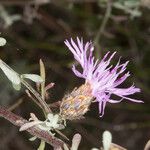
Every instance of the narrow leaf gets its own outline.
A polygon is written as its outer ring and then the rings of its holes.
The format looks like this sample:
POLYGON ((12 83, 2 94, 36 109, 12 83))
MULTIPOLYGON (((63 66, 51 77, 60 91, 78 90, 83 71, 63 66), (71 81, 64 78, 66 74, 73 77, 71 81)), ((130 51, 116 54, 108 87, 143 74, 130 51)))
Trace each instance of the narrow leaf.
POLYGON ((69 150, 69 149, 65 143, 64 144, 63 146, 64 150, 69 150))
POLYGON ((28 129, 32 127, 41 123, 41 121, 34 121, 32 122, 26 123, 20 127, 19 131, 23 131, 28 129))
POLYGON ((20 74, 18 74, 12 69, 4 62, 0 59, 0 67, 9 80, 13 83, 12 84, 16 85, 20 85, 21 81, 19 75, 20 74))
POLYGON ((38 150, 44 150, 45 148, 45 142, 41 140, 40 146, 39 146, 38 150))
POLYGON ((37 83, 39 83, 43 82, 43 80, 39 75, 33 74, 23 74, 22 73, 21 78, 26 78, 31 80, 37 83))
POLYGON ((79 134, 75 134, 73 137, 72 141, 72 145, 71 150, 78 150, 79 145, 81 141, 81 135, 79 134))
POLYGON ((34 136, 30 138, 29 137, 29 141, 34 141, 38 138, 36 136, 34 136))
POLYGON ((12 84, 14 89, 18 91, 21 89, 21 83, 19 84, 12 84))
POLYGON ((45 75, 46 77, 45 72, 45 67, 43 62, 41 58, 40 60, 40 74, 43 80, 44 80, 41 84, 41 95, 44 100, 45 97, 45 75))
POLYGON ((112 136, 110 132, 108 131, 104 131, 103 135, 102 139, 103 137, 103 149, 105 150, 109 150, 112 140, 112 136))

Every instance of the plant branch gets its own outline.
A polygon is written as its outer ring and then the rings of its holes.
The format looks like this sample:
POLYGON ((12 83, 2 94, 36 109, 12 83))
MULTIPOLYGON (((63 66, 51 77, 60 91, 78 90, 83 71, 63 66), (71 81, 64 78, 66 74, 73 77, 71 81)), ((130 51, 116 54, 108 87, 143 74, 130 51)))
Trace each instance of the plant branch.
POLYGON ((42 103, 40 103, 31 95, 29 90, 27 88, 25 91, 28 97, 36 104, 43 110, 43 108, 41 104, 42 103))
MULTIPOLYGON (((64 142, 57 138, 51 135, 47 132, 40 129, 36 127, 32 127, 26 130, 26 131, 30 133, 31 135, 35 136, 40 139, 44 141, 54 147, 54 149, 60 149, 62 146, 63 148, 64 142)), ((0 117, 4 118, 16 126, 20 127, 24 124, 29 122, 28 121, 17 115, 11 112, 5 108, 1 106, 0 107, 0 117)))
POLYGON ((49 108, 47 103, 44 101, 39 93, 30 86, 32 85, 29 85, 26 81, 22 79, 21 81, 24 86, 35 96, 40 103, 47 114, 50 113, 51 113, 51 109, 49 108))
POLYGON ((105 29, 107 23, 111 14, 112 4, 111 0, 108 0, 107 2, 107 6, 106 10, 105 15, 100 26, 96 36, 94 40, 94 45, 96 45, 99 41, 101 37, 101 36, 103 33, 105 29))
POLYGON ((23 99, 19 99, 19 100, 7 109, 10 111, 12 111, 18 107, 23 101, 23 99))

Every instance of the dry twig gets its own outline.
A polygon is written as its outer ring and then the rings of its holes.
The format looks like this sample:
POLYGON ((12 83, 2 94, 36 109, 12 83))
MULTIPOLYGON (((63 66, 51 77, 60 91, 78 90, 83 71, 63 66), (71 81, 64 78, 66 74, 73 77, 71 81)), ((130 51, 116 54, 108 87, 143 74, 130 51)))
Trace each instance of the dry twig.
MULTIPOLYGON (((54 149, 61 149, 62 146, 63 148, 64 142, 57 138, 52 136, 47 132, 40 129, 36 127, 32 127, 26 130, 26 131, 30 133, 31 135, 35 136, 40 139, 44 141, 54 147, 54 149)), ((0 117, 4 118, 16 126, 18 126, 19 127, 28 122, 28 121, 17 115, 11 112, 5 108, 1 106, 0 107, 0 117)))

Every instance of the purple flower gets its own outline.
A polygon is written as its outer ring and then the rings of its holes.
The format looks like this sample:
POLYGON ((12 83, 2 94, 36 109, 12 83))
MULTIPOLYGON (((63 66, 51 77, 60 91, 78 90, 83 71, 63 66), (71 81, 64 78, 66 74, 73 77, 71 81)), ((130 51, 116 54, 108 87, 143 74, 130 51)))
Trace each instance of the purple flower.
POLYGON ((115 52, 110 55, 110 52, 107 52, 101 61, 100 61, 93 56, 94 47, 93 47, 91 42, 87 42, 86 44, 83 43, 83 39, 80 40, 77 36, 77 43, 76 43, 71 39, 70 43, 67 39, 65 42, 64 42, 69 49, 73 54, 75 59, 78 61, 81 66, 83 70, 82 72, 77 70, 74 64, 72 68, 72 69, 76 76, 81 77, 79 78, 84 78, 86 83, 90 84, 93 96, 99 104, 99 111, 101 115, 102 116, 103 116, 105 107, 107 102, 112 103, 116 103, 120 102, 124 99, 126 99, 135 102, 142 103, 143 101, 130 98, 128 96, 137 92, 141 92, 139 88, 137 88, 133 85, 127 88, 118 88, 118 86, 126 80, 130 75, 129 71, 125 73, 126 67, 128 63, 128 61, 122 64, 120 64, 120 59, 118 62, 115 66, 110 65, 110 61, 114 56, 116 52, 115 52), (120 97, 120 100, 116 100, 112 99, 112 95, 116 95, 120 97))

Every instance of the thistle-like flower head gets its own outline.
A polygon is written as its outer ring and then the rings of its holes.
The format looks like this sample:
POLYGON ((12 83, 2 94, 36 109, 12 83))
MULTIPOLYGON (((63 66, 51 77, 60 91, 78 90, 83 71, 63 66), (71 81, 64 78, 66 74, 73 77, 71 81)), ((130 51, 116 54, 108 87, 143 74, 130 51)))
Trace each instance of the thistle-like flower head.
POLYGON ((110 62, 114 56, 116 52, 110 54, 110 52, 107 52, 101 61, 95 58, 93 55, 94 48, 91 42, 83 43, 83 39, 80 40, 77 36, 77 40, 76 44, 72 39, 70 41, 66 40, 65 43, 66 45, 73 54, 75 59, 76 59, 81 66, 82 67, 82 71, 80 71, 73 65, 72 69, 75 75, 81 78, 84 78, 86 83, 90 84, 90 87, 92 91, 92 95, 96 100, 99 104, 99 111, 101 116, 103 116, 105 107, 107 102, 112 103, 117 103, 125 99, 129 100, 133 102, 137 102, 139 103, 143 102, 143 101, 130 98, 128 96, 141 91, 133 85, 127 88, 119 88, 118 86, 124 82, 130 75, 130 73, 129 72, 125 72, 128 61, 122 64, 120 64, 120 59, 118 62, 115 66, 110 65, 110 62), (112 95, 116 95, 116 96, 120 97, 120 100, 116 100, 112 99, 112 95))

